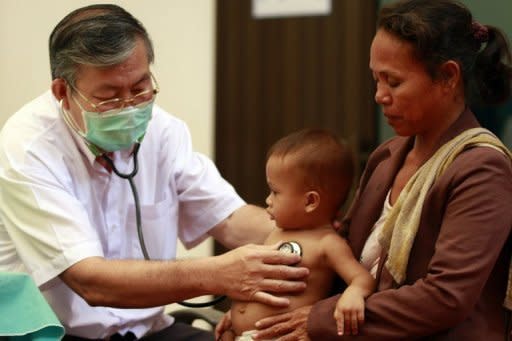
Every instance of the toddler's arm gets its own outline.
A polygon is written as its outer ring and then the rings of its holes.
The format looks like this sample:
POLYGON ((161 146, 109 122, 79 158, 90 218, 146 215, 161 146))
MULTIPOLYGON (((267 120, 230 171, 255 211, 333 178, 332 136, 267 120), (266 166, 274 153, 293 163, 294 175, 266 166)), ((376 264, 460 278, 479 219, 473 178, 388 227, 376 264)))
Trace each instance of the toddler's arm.
POLYGON ((335 233, 322 240, 322 246, 325 251, 329 264, 345 282, 348 286, 343 293, 337 303, 334 314, 339 334, 357 335, 358 331, 358 326, 364 322, 364 300, 375 290, 375 280, 370 274, 354 257, 350 248, 345 239, 335 233))

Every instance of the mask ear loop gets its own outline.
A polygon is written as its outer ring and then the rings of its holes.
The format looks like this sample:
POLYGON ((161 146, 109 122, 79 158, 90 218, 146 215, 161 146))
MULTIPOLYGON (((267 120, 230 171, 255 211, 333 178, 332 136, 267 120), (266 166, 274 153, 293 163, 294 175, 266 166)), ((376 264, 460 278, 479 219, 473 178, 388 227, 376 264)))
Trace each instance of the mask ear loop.
POLYGON ((62 98, 59 102, 60 107, 62 114, 62 116, 67 126, 72 130, 83 138, 85 143, 87 146, 95 156, 100 156, 100 155, 105 152, 98 147, 88 141, 86 137, 86 133, 81 131, 76 122, 71 116, 68 111, 63 108, 62 103, 62 98))
POLYGON ((83 137, 85 137, 86 133, 81 131, 78 125, 75 120, 70 114, 68 110, 64 109, 63 104, 63 100, 62 98, 59 102, 60 108, 65 122, 70 128, 83 137))
POLYGON ((124 179, 131 180, 137 174, 138 170, 138 152, 140 147, 140 143, 136 143, 134 144, 133 153, 133 167, 132 171, 128 174, 124 174, 118 171, 118 170, 115 166, 112 159, 108 157, 106 153, 102 154, 101 156, 111 167, 115 174, 124 179))

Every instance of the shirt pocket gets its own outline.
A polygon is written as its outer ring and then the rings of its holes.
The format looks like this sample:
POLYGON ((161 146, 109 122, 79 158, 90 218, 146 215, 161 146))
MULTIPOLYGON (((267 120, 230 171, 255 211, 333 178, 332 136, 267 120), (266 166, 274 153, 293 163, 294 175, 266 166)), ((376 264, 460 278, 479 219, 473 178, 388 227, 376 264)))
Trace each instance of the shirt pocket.
MULTIPOLYGON (((152 260, 161 260, 174 259, 176 256, 176 249, 178 230, 177 226, 178 214, 177 210, 178 206, 176 202, 172 197, 168 196, 162 200, 153 204, 140 205, 141 221, 141 231, 147 253, 152 260)), ((136 211, 135 204, 129 204, 126 217, 129 239, 126 244, 131 247, 127 247, 125 257, 139 259, 143 259, 144 257, 136 221, 136 211)))

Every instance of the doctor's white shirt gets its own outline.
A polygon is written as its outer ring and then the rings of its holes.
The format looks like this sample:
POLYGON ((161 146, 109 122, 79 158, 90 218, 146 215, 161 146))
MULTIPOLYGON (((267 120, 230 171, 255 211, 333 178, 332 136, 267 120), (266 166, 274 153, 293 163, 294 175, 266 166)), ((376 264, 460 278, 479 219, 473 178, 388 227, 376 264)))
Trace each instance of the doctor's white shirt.
MULTIPOLYGON (((139 337, 149 332, 157 331, 172 323, 172 319, 163 314, 163 307, 144 309, 120 309, 90 306, 59 279, 58 275, 70 266, 83 259, 96 256, 112 259, 143 259, 137 233, 134 201, 128 181, 109 172, 97 162, 80 137, 66 125, 61 116, 59 104, 49 91, 25 106, 8 120, 0 134, 0 213, 3 224, 0 228, 0 271, 24 271, 31 275, 66 329, 67 334, 90 338, 104 338, 117 332, 124 333, 130 329, 139 337)), ((245 203, 220 175, 212 162, 204 156, 193 151, 189 132, 184 122, 170 115, 156 105, 138 154, 139 170, 134 180, 140 198, 144 239, 149 255, 155 259, 175 259, 178 238, 189 248, 207 238, 207 232, 245 203)), ((114 152, 113 162, 121 173, 131 173, 133 165, 131 151, 114 152)))

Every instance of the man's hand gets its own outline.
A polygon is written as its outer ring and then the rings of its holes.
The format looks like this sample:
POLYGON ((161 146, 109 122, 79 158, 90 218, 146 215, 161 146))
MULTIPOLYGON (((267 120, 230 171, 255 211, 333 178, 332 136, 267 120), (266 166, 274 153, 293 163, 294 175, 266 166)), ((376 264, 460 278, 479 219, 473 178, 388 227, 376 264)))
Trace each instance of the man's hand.
POLYGON ((300 256, 277 251, 278 243, 274 245, 254 245, 250 244, 216 257, 216 267, 218 271, 218 278, 213 279, 214 285, 219 289, 214 292, 226 294, 235 300, 244 301, 256 301, 264 304, 281 307, 289 306, 289 298, 274 296, 274 294, 282 294, 301 293, 306 287, 304 280, 309 274, 308 268, 289 266, 300 262, 300 256))
POLYGON ((265 318, 255 323, 259 333, 253 336, 253 340, 260 340, 271 339, 279 337, 279 341, 310 341, 307 332, 307 320, 312 306, 305 306, 290 312, 265 318))

